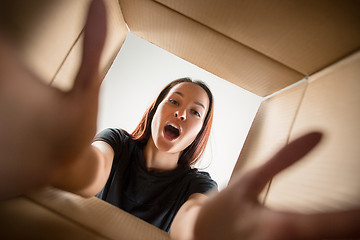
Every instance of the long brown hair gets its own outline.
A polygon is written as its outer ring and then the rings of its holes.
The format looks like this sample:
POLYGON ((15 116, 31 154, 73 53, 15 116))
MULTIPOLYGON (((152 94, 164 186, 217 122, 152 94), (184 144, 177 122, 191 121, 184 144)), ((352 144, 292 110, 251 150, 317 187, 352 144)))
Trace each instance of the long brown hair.
POLYGON ((190 166, 195 164, 200 158, 204 152, 207 142, 209 138, 212 124, 213 116, 213 96, 209 88, 203 82, 199 81, 194 81, 189 78, 181 78, 171 82, 163 88, 157 98, 150 106, 145 112, 140 122, 133 132, 129 136, 143 146, 145 146, 149 139, 151 135, 151 123, 154 115, 159 105, 163 100, 170 90, 176 85, 180 83, 187 82, 193 83, 198 85, 203 88, 206 92, 208 96, 209 100, 209 108, 206 116, 204 120, 203 125, 200 131, 193 142, 183 151, 178 161, 178 165, 185 166, 190 166))

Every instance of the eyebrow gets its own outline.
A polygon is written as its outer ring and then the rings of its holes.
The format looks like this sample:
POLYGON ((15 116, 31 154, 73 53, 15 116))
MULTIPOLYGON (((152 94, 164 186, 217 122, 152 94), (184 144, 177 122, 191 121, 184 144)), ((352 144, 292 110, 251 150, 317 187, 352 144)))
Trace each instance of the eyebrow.
MULTIPOLYGON (((200 106, 201 107, 205 109, 205 107, 202 103, 198 102, 195 102, 195 104, 200 106)), ((180 92, 176 91, 174 93, 179 95, 183 97, 184 97, 184 94, 180 92)))
POLYGON ((175 93, 183 97, 184 97, 184 94, 180 92, 176 91, 173 93, 175 93))
POLYGON ((204 109, 205 109, 205 106, 199 102, 195 102, 196 105, 198 105, 204 109))

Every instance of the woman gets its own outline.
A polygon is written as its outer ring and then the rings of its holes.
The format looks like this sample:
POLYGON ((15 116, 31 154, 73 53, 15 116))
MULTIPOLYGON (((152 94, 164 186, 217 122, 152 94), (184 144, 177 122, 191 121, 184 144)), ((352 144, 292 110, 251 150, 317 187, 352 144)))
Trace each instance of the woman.
MULTIPOLYGON (((216 184, 207 173, 191 168, 199 159, 204 151, 211 129, 213 110, 213 97, 209 89, 201 82, 194 82, 187 78, 182 78, 169 83, 161 92, 156 100, 146 112, 134 132, 130 135, 118 129, 107 129, 97 136, 93 145, 103 152, 104 156, 108 156, 108 167, 112 167, 103 172, 109 176, 105 187, 98 196, 98 197, 131 213, 166 231, 169 231, 172 221, 180 207, 189 199, 205 197, 205 193, 211 189, 216 188, 216 184)), ((88 194, 95 195, 96 191, 88 194)), ((103 185, 102 181, 99 185, 103 185)))
MULTIPOLYGON (((87 197, 102 190, 111 172, 111 159, 115 154, 109 145, 97 141, 91 145, 96 128, 98 96, 100 81, 98 75, 99 62, 106 34, 106 15, 102 0, 94 0, 91 5, 85 29, 82 62, 72 90, 65 93, 47 86, 28 70, 15 55, 8 42, 0 36, 0 138, 0 199, 9 198, 50 184, 54 184, 87 197)), ((245 240, 266 239, 315 239, 359 237, 360 210, 308 215, 274 211, 259 203, 257 199, 261 190, 272 177, 303 157, 307 153, 320 141, 321 133, 310 133, 288 144, 266 163, 234 179, 229 186, 219 193, 214 193, 207 197, 200 193, 192 194, 179 210, 172 223, 170 231, 172 239, 194 239, 198 240, 239 239, 245 240)), ((170 141, 162 141, 161 131, 165 132, 166 116, 159 105, 155 115, 152 124, 159 123, 154 134, 148 141, 153 141, 148 150, 144 149, 147 171, 158 170, 174 171, 177 161, 153 161, 152 156, 163 156, 155 149, 166 150, 170 153, 174 153, 173 159, 178 159, 182 148, 175 148, 171 141, 177 141, 175 130, 165 134, 170 141)), ((186 131, 187 138, 176 146, 184 147, 195 138, 198 132, 191 134, 186 131)), ((206 107, 210 108, 210 102, 201 102, 202 98, 197 100, 209 111, 206 107)), ((199 129, 199 123, 190 129, 199 129)), ((181 119, 180 111, 177 116, 181 119)))

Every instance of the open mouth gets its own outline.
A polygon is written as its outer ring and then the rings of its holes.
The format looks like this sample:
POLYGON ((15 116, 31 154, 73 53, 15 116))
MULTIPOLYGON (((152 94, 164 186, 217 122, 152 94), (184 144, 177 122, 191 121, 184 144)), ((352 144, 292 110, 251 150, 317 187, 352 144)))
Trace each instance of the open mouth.
POLYGON ((179 137, 180 135, 180 130, 175 126, 171 124, 167 124, 164 128, 164 134, 167 139, 171 141, 179 137))

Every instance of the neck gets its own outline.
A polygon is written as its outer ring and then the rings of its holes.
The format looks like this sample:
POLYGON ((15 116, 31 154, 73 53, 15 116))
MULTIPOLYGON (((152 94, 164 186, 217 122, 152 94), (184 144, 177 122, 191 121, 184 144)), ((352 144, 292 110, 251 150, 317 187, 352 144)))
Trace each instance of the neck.
POLYGON ((151 137, 150 138, 148 142, 145 146, 143 151, 143 155, 147 169, 148 171, 153 170, 160 172, 164 172, 169 171, 176 169, 178 165, 177 164, 180 154, 181 153, 171 153, 165 152, 158 150, 153 141, 151 137))

